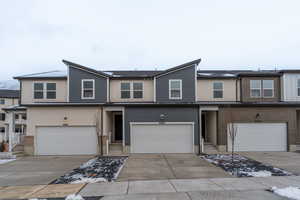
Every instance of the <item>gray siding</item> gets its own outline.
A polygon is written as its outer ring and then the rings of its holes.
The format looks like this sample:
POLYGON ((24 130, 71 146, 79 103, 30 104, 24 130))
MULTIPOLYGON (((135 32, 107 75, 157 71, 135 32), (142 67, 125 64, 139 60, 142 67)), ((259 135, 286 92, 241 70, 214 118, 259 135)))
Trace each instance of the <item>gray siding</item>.
POLYGON ((69 102, 76 103, 102 103, 107 101, 107 78, 99 76, 71 67, 69 67, 69 102), (94 79, 95 81, 95 99, 81 99, 81 83, 82 79, 94 79))
POLYGON ((156 101, 159 102, 195 102, 195 64, 194 67, 190 67, 161 76, 156 79, 156 101), (182 81, 182 99, 177 100, 173 100, 169 99, 169 80, 171 79, 181 79, 182 81))
POLYGON ((178 107, 126 107, 125 112, 125 143, 126 145, 130 145, 130 122, 159 122, 160 120, 160 115, 165 113, 166 117, 165 122, 194 122, 194 141, 195 145, 199 145, 199 131, 198 126, 199 128, 198 119, 198 107, 182 107, 176 106, 178 107))

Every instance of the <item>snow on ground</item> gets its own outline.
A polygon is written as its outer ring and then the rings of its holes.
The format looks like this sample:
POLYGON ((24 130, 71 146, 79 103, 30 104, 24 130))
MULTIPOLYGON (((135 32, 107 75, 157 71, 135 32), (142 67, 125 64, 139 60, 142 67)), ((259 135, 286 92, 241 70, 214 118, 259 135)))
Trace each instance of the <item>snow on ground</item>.
POLYGON ((81 195, 77 194, 79 195, 73 194, 68 195, 65 199, 66 200, 84 200, 84 199, 81 195))
POLYGON ((127 158, 128 157, 96 157, 84 163, 79 167, 64 175, 51 183, 54 184, 67 184, 86 183, 107 182, 114 181, 118 176, 127 158))
POLYGON ((211 154, 213 155, 208 155, 202 156, 200 157, 211 163, 219 167, 220 167, 232 175, 235 175, 239 177, 258 177, 279 176, 288 176, 293 175, 293 174, 281 169, 273 167, 274 166, 267 165, 246 157, 236 154, 233 157, 233 164, 232 161, 232 155, 230 154, 211 154))
POLYGON ((271 190, 271 191, 280 196, 285 197, 296 200, 300 200, 300 188, 294 187, 293 187, 289 186, 291 187, 281 188, 273 187, 271 190))
POLYGON ((15 160, 17 159, 0 159, 0 164, 3 164, 14 161, 15 160))

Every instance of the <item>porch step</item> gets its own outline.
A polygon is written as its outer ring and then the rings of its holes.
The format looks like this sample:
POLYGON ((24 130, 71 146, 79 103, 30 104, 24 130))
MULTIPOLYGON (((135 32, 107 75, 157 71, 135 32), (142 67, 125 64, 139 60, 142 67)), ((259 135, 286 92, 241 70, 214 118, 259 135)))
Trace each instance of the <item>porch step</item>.
POLYGON ((215 154, 219 153, 217 149, 214 145, 207 143, 208 144, 204 144, 204 153, 209 154, 215 154))
POLYGON ((112 155, 117 155, 122 154, 123 150, 123 146, 122 143, 112 143, 110 144, 109 145, 109 154, 112 155))
POLYGON ((16 151, 12 152, 12 156, 13 155, 17 157, 24 157, 25 155, 24 151, 16 151))
POLYGON ((20 151, 24 151, 24 145, 23 144, 20 144, 16 145, 13 149, 14 152, 20 151))

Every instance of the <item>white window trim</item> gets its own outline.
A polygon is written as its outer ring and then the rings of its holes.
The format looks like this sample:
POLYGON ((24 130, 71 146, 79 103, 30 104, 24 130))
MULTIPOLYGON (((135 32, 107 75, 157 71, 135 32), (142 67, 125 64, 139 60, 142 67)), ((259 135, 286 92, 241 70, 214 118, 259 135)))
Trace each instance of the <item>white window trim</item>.
POLYGON ((132 98, 135 99, 143 99, 144 97, 144 83, 142 82, 141 82, 136 81, 132 82, 132 98), (140 90, 134 90, 134 86, 133 88, 134 83, 141 83, 142 85, 142 89, 140 90), (134 98, 134 92, 137 91, 142 91, 142 98, 134 98))
POLYGON ((250 80, 249 84, 250 88, 249 86, 250 90, 250 97, 253 98, 261 98, 262 96, 262 80, 258 80, 255 79, 251 80, 250 80), (260 88, 252 88, 251 85, 251 81, 259 81, 260 83, 260 88), (260 90, 260 96, 253 96, 252 94, 252 90, 260 90))
POLYGON ((120 96, 120 99, 131 99, 133 95, 131 89, 131 82, 127 81, 123 81, 121 82, 120 83, 120 94, 119 92, 120 96), (129 83, 129 90, 122 90, 122 86, 121 88, 122 83, 129 83), (129 94, 129 98, 122 98, 122 91, 129 91, 130 95, 129 94))
POLYGON ((57 99, 57 83, 55 82, 41 82, 35 81, 34 83, 33 81, 32 90, 32 99, 35 100, 41 100, 48 99, 47 97, 47 93, 48 91, 51 92, 55 91, 56 94, 56 98, 52 99, 53 98, 49 98, 49 100, 53 100, 57 99), (35 98, 34 93, 35 93, 34 86, 36 84, 40 83, 43 84, 43 90, 38 90, 36 91, 43 92, 43 98, 35 98), (47 85, 48 83, 52 83, 56 84, 56 89, 54 90, 47 90, 47 85))
POLYGON ((32 96, 33 100, 41 100, 46 98, 45 89, 45 82, 33 82, 32 87, 32 96), (34 96, 35 92, 34 85, 36 84, 40 84, 38 83, 43 84, 43 90, 36 90, 39 92, 43 92, 43 98, 35 98, 35 94, 34 96))
POLYGON ((169 82, 169 99, 178 100, 178 99, 182 99, 182 80, 180 79, 170 79, 169 82), (171 97, 171 82, 173 81, 179 81, 180 83, 180 97, 171 97))
POLYGON ((212 85, 213 95, 213 99, 224 99, 224 82, 222 81, 213 81, 213 87, 212 85), (218 98, 215 98, 214 95, 214 91, 222 91, 222 97, 218 98), (222 89, 214 89, 214 83, 221 83, 222 85, 222 89))
POLYGON ((261 80, 262 90, 262 94, 260 95, 264 97, 262 98, 274 98, 274 80, 270 79, 268 79, 264 80, 261 80), (264 86, 263 81, 266 81, 267 80, 272 81, 272 88, 264 88, 264 86), (265 89, 269 90, 272 89, 272 96, 266 96, 264 95, 264 91, 265 89))
POLYGON ((95 99, 95 80, 93 79, 82 79, 81 82, 81 99, 95 99), (92 95, 93 93, 92 97, 84 97, 84 89, 83 85, 84 87, 84 82, 86 82, 87 81, 92 81, 93 83, 93 91, 92 95))
POLYGON ((57 84, 54 82, 45 82, 44 84, 45 94, 44 98, 47 99, 56 99, 57 97, 56 98, 57 92, 57 84), (47 88, 47 84, 48 84, 51 83, 55 84, 55 90, 48 90, 47 88), (47 98, 47 92, 55 92, 55 98, 47 98))

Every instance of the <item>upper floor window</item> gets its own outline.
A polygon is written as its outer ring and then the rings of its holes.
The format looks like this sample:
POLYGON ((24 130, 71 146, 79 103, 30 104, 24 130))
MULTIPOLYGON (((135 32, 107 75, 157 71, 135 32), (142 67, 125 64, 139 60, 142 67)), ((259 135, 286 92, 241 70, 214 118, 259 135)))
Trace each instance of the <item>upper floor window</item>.
POLYGON ((263 89, 263 97, 273 97, 274 95, 274 81, 272 80, 264 80, 262 81, 263 89))
POLYGON ((298 79, 297 82, 297 95, 300 96, 300 79, 298 79))
POLYGON ((0 99, 0 104, 3 105, 5 104, 5 99, 0 99))
POLYGON ((214 82, 213 85, 213 98, 223 98, 223 82, 214 82))
POLYGON ((27 118, 27 117, 26 113, 22 113, 24 114, 21 114, 21 118, 24 120, 28 119, 27 118))
POLYGON ((0 116, 0 121, 5 121, 6 115, 5 113, 1 113, 0 116))
POLYGON ((130 82, 122 82, 121 85, 121 98, 124 99, 129 99, 131 95, 130 94, 130 82))
POLYGON ((250 96, 256 98, 261 97, 261 80, 250 80, 250 96))
POLYGON ((0 127, 0 131, 1 133, 5 133, 5 127, 0 127))
POLYGON ((46 94, 46 98, 49 99, 56 99, 56 83, 47 83, 46 86, 46 91, 47 89, 46 94))
POLYGON ((133 85, 133 98, 143 98, 143 83, 141 82, 134 82, 133 85))
POLYGON ((93 79, 85 79, 83 80, 82 81, 82 99, 94 99, 95 97, 95 80, 93 79))
POLYGON ((34 83, 34 95, 33 93, 34 99, 56 99, 56 83, 34 83))
POLYGON ((42 83, 34 83, 34 99, 43 99, 44 97, 44 84, 42 83))
POLYGON ((169 99, 181 99, 182 97, 182 80, 178 79, 172 79, 174 80, 169 80, 169 99))

